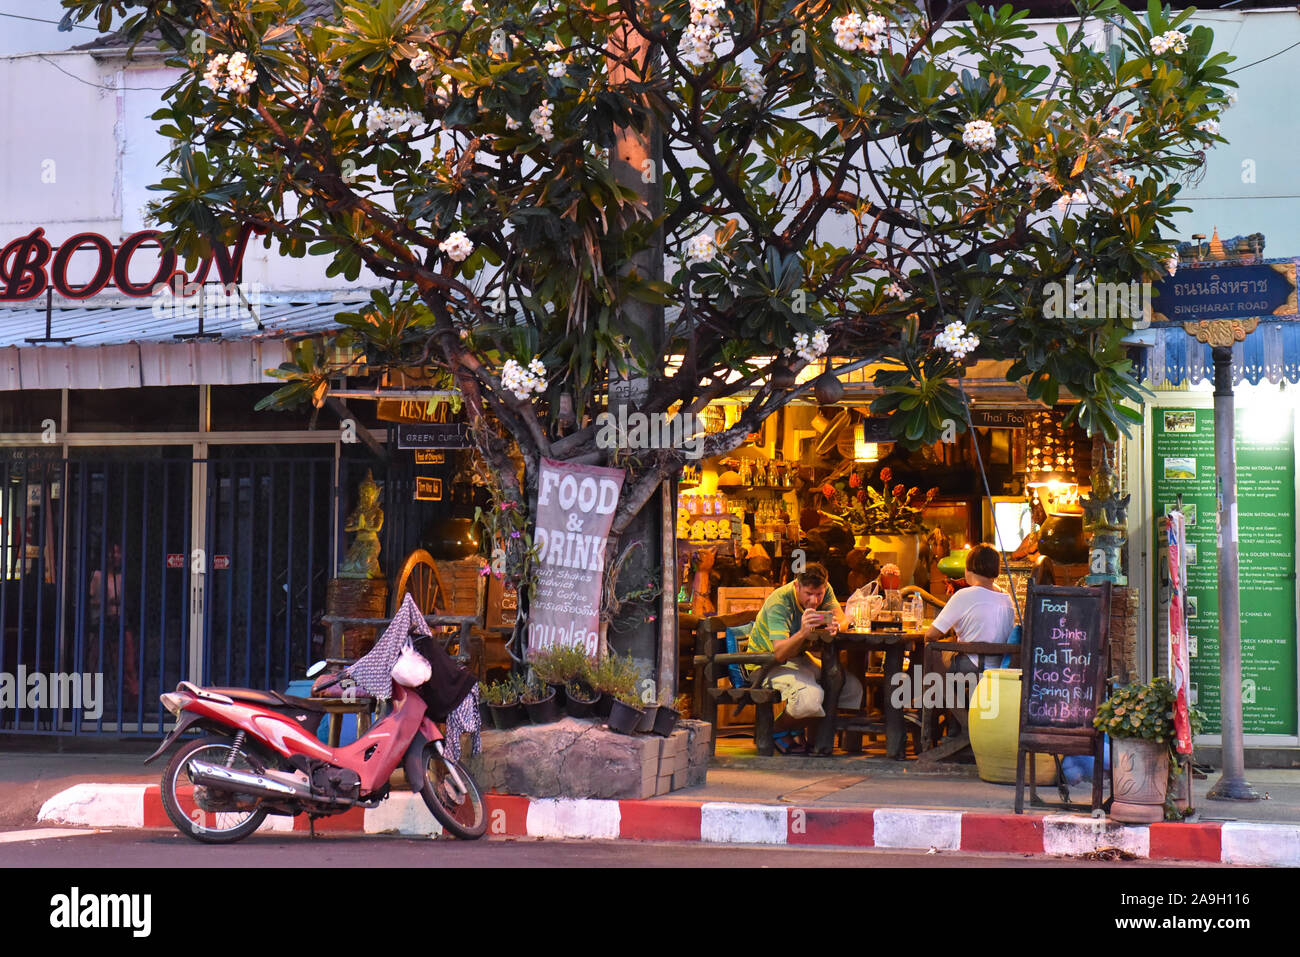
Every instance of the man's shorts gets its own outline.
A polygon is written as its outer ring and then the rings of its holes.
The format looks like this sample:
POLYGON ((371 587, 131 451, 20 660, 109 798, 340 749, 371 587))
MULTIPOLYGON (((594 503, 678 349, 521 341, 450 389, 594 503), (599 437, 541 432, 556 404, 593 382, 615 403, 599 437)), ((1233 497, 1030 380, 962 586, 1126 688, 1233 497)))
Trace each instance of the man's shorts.
MULTIPOLYGON (((808 720, 824 716, 823 702, 824 692, 819 682, 821 667, 806 653, 772 669, 763 684, 780 692, 788 715, 795 720, 808 720)), ((863 696, 863 688, 859 679, 851 674, 846 673, 838 704, 839 709, 855 710, 861 707, 863 696)))

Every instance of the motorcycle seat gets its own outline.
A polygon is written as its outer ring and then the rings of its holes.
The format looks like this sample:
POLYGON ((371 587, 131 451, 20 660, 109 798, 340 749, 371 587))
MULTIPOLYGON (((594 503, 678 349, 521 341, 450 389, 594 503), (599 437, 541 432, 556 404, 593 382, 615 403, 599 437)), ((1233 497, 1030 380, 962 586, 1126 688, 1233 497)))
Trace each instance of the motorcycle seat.
MULTIPOLYGON (((242 688, 209 687, 202 690, 224 695, 234 700, 274 708, 288 707, 319 713, 329 713, 329 704, 337 703, 339 699, 321 699, 301 698, 277 692, 242 688)), ((355 700, 358 705, 370 704, 370 696, 358 695, 355 700)))

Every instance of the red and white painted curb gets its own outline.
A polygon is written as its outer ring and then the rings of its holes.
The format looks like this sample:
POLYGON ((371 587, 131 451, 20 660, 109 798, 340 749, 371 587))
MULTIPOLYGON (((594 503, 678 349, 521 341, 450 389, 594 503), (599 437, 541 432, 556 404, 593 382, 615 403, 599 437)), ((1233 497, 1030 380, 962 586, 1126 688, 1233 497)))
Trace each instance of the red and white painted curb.
MULTIPOLYGON (((1076 856, 1107 848, 1119 848, 1140 858, 1199 861, 1228 864, 1300 867, 1300 825, 1228 822, 1174 823, 1132 826, 1082 815, 1056 814, 1041 816, 908 808, 807 807, 740 803, 662 800, 539 799, 493 793, 486 796, 490 836, 565 839, 688 841, 722 844, 808 845, 1076 856)), ((157 784, 81 784, 59 793, 44 804, 37 819, 42 822, 117 828, 169 828, 157 784)), ((317 821, 318 832, 438 836, 442 831, 417 794, 396 792, 375 809, 358 809, 317 821)), ((262 830, 307 831, 307 819, 271 816, 262 830)))

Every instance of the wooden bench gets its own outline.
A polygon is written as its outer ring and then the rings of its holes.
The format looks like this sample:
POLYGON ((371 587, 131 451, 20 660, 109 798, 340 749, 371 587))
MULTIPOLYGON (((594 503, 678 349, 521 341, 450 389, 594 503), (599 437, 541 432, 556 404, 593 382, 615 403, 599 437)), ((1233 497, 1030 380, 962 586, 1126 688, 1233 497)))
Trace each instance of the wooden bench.
POLYGON ((777 663, 772 653, 727 652, 724 633, 728 627, 740 626, 755 620, 757 609, 727 615, 708 617, 701 620, 696 631, 694 707, 697 715, 711 724, 710 751, 715 753, 719 703, 740 706, 751 705, 755 708, 755 742, 759 755, 769 756, 774 753, 774 706, 781 698, 779 690, 757 687, 765 677, 768 667, 777 663), (739 687, 732 686, 729 666, 759 665, 761 669, 752 675, 746 685, 739 687), (723 687, 719 685, 719 679, 726 679, 723 687))

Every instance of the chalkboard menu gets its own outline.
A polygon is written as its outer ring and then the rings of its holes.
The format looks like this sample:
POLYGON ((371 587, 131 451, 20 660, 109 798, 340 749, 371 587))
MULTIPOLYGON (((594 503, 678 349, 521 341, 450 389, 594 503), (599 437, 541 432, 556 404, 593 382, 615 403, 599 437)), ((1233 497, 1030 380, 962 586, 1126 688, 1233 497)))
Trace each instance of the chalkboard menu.
POLYGON ((1109 612, 1109 587, 1088 588, 1038 587, 1031 585, 1027 597, 1026 616, 1029 627, 1025 650, 1022 654, 1022 729, 1049 730, 1086 730, 1089 736, 1093 734, 1092 722, 1101 699, 1102 686, 1107 676, 1107 663, 1109 612))

